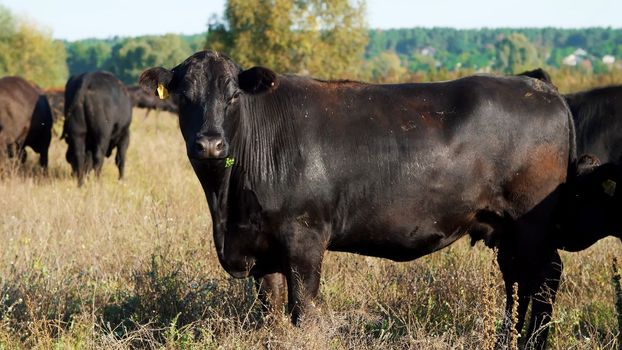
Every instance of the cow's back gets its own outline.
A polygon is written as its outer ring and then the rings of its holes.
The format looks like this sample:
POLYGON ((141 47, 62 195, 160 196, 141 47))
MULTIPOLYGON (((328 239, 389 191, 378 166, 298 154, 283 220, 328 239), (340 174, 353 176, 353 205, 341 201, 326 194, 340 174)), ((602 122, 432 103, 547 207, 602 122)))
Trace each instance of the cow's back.
POLYGON ((23 145, 27 136, 33 113, 40 95, 40 91, 35 87, 25 80, 19 77, 5 77, 0 80, 0 142, 4 145, 13 143, 23 145))
POLYGON ((601 162, 618 161, 622 156, 622 86, 612 86, 571 94, 565 96, 572 112, 577 130, 577 144, 578 154, 591 154, 597 156, 601 162))
POLYGON ((372 85, 347 82, 321 82, 292 76, 281 79, 277 90, 266 96, 250 98, 242 108, 262 117, 244 131, 250 139, 233 141, 256 153, 242 160, 261 207, 277 217, 307 217, 309 222, 328 222, 331 231, 330 248, 403 260, 409 260, 446 246, 465 233, 473 224, 476 213, 485 208, 517 218, 528 212, 557 188, 566 178, 569 161, 574 155, 574 137, 569 112, 562 98, 553 88, 535 79, 511 77, 503 78, 477 76, 449 82, 424 84, 372 85), (287 119, 270 124, 268 116, 281 109, 286 110, 287 119), (266 139, 277 142, 270 155, 265 149, 266 139), (253 139, 259 139, 260 144, 252 147, 253 139), (273 134, 280 129, 283 135, 273 134))
POLYGON ((112 74, 105 72, 91 72, 70 78, 66 85, 65 92, 65 122, 64 133, 93 134, 100 136, 105 139, 109 139, 116 130, 127 130, 131 119, 131 102, 127 91, 122 83, 112 74))

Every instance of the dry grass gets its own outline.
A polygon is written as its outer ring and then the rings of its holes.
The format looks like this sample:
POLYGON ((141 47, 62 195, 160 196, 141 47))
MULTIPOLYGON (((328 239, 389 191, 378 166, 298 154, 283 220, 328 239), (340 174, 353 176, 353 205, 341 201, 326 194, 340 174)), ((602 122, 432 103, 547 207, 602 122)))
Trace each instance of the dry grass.
MULTIPOLYGON (((108 158, 100 181, 90 178, 83 189, 78 189, 64 158, 65 143, 53 139, 48 175, 37 172, 33 155, 24 168, 2 171, 0 179, 0 349, 100 348, 105 349, 145 348, 306 349, 480 349, 494 340, 489 334, 500 326, 504 299, 502 282, 491 251, 480 245, 471 248, 465 239, 445 250, 407 264, 354 255, 327 253, 316 319, 297 329, 283 319, 264 324, 251 281, 230 279, 219 266, 212 243, 210 220, 204 196, 187 160, 175 119, 164 113, 144 119, 142 111, 135 111, 125 182, 117 183, 114 162, 108 158)), ((609 238, 580 254, 562 254, 566 270, 558 299, 550 345, 554 349, 615 349, 618 330, 611 266, 612 256, 622 260, 622 243, 609 238)))

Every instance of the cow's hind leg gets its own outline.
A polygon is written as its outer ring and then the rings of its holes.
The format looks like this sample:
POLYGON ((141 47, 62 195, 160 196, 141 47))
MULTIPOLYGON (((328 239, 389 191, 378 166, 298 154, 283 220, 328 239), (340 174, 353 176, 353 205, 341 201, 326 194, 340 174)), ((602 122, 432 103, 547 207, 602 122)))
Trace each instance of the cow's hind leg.
POLYGON ((95 172, 96 177, 99 178, 101 174, 101 169, 102 169, 105 156, 105 152, 104 150, 98 142, 98 143, 94 149, 92 155, 92 159, 93 163, 92 165, 95 172))
POLYGON ((26 150, 24 146, 18 146, 17 150, 17 154, 22 164, 25 164, 27 160, 27 154, 26 150))
POLYGON ((530 299, 525 283, 521 279, 520 273, 518 273, 518 269, 522 267, 516 263, 516 257, 506 252, 502 247, 497 255, 497 260, 502 273, 505 285, 506 297, 506 304, 502 328, 497 341, 495 349, 505 349, 510 347, 510 342, 513 332, 515 335, 521 333, 530 299))
POLYGON ((40 153, 39 158, 39 163, 41 167, 45 170, 47 170, 48 164, 48 148, 44 148, 40 153))
POLYGON ((81 187, 84 183, 84 179, 86 174, 89 170, 90 158, 90 152, 87 152, 86 147, 86 143, 85 136, 76 136, 73 140, 73 155, 71 158, 73 161, 72 168, 77 176, 78 180, 78 186, 81 187))
POLYGON ((124 134, 118 144, 116 153, 115 158, 115 162, 118 168, 119 174, 119 179, 123 179, 124 175, 125 159, 127 151, 129 144, 129 133, 130 135, 129 128, 124 134))
POLYGON ((277 272, 255 278, 255 284, 258 292, 258 296, 264 308, 264 310, 267 314, 277 316, 282 315, 287 297, 287 282, 284 274, 277 272))
POLYGON ((286 255, 284 263, 288 294, 288 308, 291 315, 292 322, 297 326, 312 304, 312 300, 317 296, 319 290, 321 269, 325 247, 320 232, 314 230, 299 224, 292 224, 293 229, 287 231, 292 233, 287 237, 287 241, 285 245, 286 255))
POLYGON ((15 143, 9 143, 7 144, 6 153, 8 158, 12 158, 14 157, 16 152, 15 149, 16 146, 15 143))

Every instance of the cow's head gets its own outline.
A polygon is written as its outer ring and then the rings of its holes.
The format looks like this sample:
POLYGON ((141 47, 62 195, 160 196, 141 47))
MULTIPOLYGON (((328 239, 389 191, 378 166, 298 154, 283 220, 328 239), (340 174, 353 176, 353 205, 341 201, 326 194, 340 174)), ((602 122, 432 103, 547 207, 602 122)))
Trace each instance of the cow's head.
POLYGON ((581 233, 580 237, 573 237, 579 244, 578 248, 584 249, 601 238, 612 235, 622 239, 622 163, 616 162, 601 164, 595 156, 585 155, 579 161, 577 174, 567 185, 569 192, 565 205, 569 206, 569 211, 565 213, 563 220, 570 220, 571 224, 570 229, 581 233))
POLYGON ((227 127, 233 122, 231 117, 239 108, 239 98, 241 94, 259 94, 275 88, 277 84, 277 75, 269 69, 259 67, 243 70, 227 56, 211 51, 202 51, 193 55, 171 70, 159 67, 146 70, 140 77, 140 85, 162 98, 166 98, 169 93, 178 102, 180 127, 186 143, 188 157, 192 160, 222 159, 229 156, 230 128, 227 127))

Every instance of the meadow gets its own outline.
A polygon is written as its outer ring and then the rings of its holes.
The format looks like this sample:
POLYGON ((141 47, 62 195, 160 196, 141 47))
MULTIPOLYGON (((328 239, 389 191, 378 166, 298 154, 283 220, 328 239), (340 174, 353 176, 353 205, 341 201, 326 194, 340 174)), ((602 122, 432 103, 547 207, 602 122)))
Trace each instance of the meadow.
MULTIPOLYGON (((504 312, 503 283, 492 251, 479 243, 472 247, 466 238, 439 252, 405 264, 344 253, 327 253, 316 311, 300 328, 291 326, 285 317, 264 317, 251 279, 237 280, 228 276, 218 263, 212 240, 210 217, 204 195, 188 161, 175 116, 165 113, 148 115, 135 108, 125 179, 119 183, 113 159, 107 159, 100 179, 89 177, 84 187, 79 189, 64 158, 66 144, 55 136, 50 149, 50 165, 47 175, 38 170, 33 153, 25 166, 5 166, 0 173, 0 349, 120 349, 135 348, 184 349, 482 349, 493 343, 504 312)), ((549 345, 551 349, 619 349, 612 260, 622 261, 622 241, 608 237, 582 253, 561 253, 565 268, 555 310, 549 345)))

